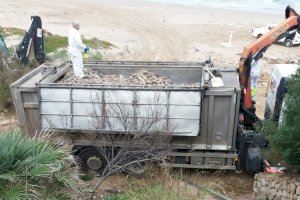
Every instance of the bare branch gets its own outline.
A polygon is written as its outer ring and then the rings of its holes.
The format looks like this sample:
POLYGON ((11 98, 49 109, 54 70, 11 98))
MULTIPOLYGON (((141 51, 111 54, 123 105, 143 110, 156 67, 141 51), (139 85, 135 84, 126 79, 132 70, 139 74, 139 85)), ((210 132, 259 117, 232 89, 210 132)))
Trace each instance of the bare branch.
MULTIPOLYGON (((164 126, 166 119, 166 113, 167 105, 160 105, 160 95, 158 94, 147 100, 147 104, 139 104, 140 97, 135 97, 135 103, 129 106, 128 104, 117 102, 109 103, 105 109, 105 116, 101 116, 101 120, 97 120, 105 123, 106 128, 110 131, 104 131, 104 135, 109 142, 106 146, 102 146, 98 147, 99 152, 108 164, 102 169, 99 181, 90 195, 91 196, 105 180, 108 177, 119 172, 128 171, 131 167, 144 165, 145 163, 152 162, 166 163, 166 155, 168 155, 170 148, 171 131, 164 126), (122 133, 117 134, 116 130, 121 129, 122 133)), ((91 113, 92 117, 98 118, 97 106, 91 113)))

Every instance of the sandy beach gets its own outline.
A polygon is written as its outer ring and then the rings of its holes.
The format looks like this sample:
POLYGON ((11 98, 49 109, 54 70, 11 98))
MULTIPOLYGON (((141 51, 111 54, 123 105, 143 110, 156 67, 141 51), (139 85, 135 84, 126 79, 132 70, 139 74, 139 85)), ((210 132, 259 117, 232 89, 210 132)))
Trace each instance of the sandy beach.
MULTIPOLYGON (((12 1, 4 0, 0 0, 0 10, 1 14, 0 25, 6 27, 14 27, 26 29, 30 22, 30 15, 38 15, 42 17, 44 28, 53 33, 61 35, 67 35, 70 21, 77 20, 81 23, 81 34, 89 38, 94 37, 111 42, 117 47, 102 52, 105 60, 131 60, 154 61, 197 61, 201 62, 210 57, 216 65, 221 67, 230 66, 237 66, 243 47, 249 44, 255 40, 251 35, 251 28, 261 26, 273 22, 281 22, 284 18, 284 10, 282 10, 282 15, 259 12, 241 11, 215 8, 212 13, 212 8, 200 6, 192 6, 168 5, 163 9, 162 4, 147 2, 130 0, 125 3, 121 0, 114 0, 110 1, 100 0, 92 0, 88 1, 78 0, 67 0, 61 1, 55 0, 49 1, 33 0, 29 1, 17 0, 12 1), (231 30, 233 34, 232 43, 232 47, 221 46, 221 42, 228 42, 231 30)), ((300 48, 296 47, 288 48, 274 44, 265 55, 265 59, 261 61, 262 69, 263 72, 270 73, 272 67, 271 60, 280 58, 280 62, 286 62, 297 59, 300 52, 300 48)), ((262 88, 259 94, 263 95, 264 92, 262 88)), ((261 102, 265 102, 262 98, 261 102)))

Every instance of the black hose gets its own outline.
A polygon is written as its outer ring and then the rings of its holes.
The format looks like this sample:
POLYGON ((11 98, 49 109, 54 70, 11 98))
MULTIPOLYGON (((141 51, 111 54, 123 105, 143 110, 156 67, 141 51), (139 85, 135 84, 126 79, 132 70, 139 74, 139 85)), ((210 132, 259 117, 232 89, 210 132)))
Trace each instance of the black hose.
POLYGON ((249 117, 252 122, 257 122, 261 124, 262 122, 262 121, 257 115, 246 108, 244 104, 241 104, 241 111, 245 114, 248 119, 249 117))

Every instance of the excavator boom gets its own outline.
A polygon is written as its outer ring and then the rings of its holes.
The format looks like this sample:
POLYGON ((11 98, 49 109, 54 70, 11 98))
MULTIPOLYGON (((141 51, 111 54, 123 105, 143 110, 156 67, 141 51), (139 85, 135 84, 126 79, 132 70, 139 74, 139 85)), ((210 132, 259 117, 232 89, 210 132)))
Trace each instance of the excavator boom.
POLYGON ((250 78, 251 64, 253 59, 257 60, 263 57, 263 55, 268 48, 275 42, 287 36, 290 30, 299 29, 300 25, 300 18, 295 10, 288 6, 286 9, 286 20, 274 28, 269 32, 255 41, 255 42, 244 48, 241 59, 239 65, 239 71, 240 83, 243 90, 242 99, 242 108, 248 110, 253 108, 253 103, 251 99, 251 87, 250 78))
POLYGON ((23 38, 21 43, 16 51, 18 57, 24 65, 28 64, 30 52, 32 46, 33 44, 34 50, 34 54, 37 61, 41 64, 44 62, 45 58, 44 50, 43 35, 42 22, 40 17, 38 16, 32 16, 31 19, 32 20, 30 25, 28 29, 23 38))

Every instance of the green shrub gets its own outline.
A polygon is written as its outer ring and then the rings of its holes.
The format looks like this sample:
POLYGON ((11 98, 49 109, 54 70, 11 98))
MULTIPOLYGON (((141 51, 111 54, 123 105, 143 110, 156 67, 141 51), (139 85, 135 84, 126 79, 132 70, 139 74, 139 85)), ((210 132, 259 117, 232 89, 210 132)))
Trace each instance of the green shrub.
POLYGON ((93 180, 93 178, 94 178, 92 174, 87 174, 79 176, 81 180, 88 182, 89 181, 93 180))
POLYGON ((90 61, 98 61, 102 60, 103 56, 102 57, 101 53, 96 51, 97 52, 91 53, 90 52, 91 55, 89 59, 87 60, 90 61))
POLYGON ((68 59, 68 53, 66 49, 62 49, 55 51, 53 57, 53 58, 57 59, 61 59, 65 60, 68 59))
MULTIPOLYGON (((66 48, 68 45, 68 38, 65 36, 61 36, 49 33, 50 32, 46 32, 45 35, 44 44, 45 42, 45 53, 47 54, 55 51, 61 48, 66 48)), ((96 38, 89 39, 83 38, 83 43, 93 49, 97 49, 102 48, 107 49, 114 45, 106 41, 103 41, 96 38)))
POLYGON ((263 131, 267 136, 270 142, 271 147, 279 152, 280 155, 282 156, 286 163, 300 169, 300 70, 298 70, 296 74, 292 76, 289 80, 288 86, 288 90, 287 94, 285 98, 285 106, 283 112, 283 119, 282 123, 278 127, 270 120, 266 121, 263 126, 263 131))
POLYGON ((63 48, 67 47, 68 43, 68 38, 64 36, 61 36, 49 33, 50 32, 46 32, 44 36, 44 46, 45 54, 52 53, 50 52, 55 52, 57 50, 61 48, 63 48))
POLYGON ((113 46, 112 44, 106 41, 100 40, 96 38, 89 39, 85 39, 84 37, 83 42, 84 44, 94 49, 98 49, 100 48, 107 49, 111 47, 112 46, 113 46))
POLYGON ((1 27, 0 25, 0 33, 4 38, 10 36, 14 35, 18 35, 20 36, 24 35, 25 32, 26 31, 21 29, 9 27, 1 27))
POLYGON ((10 84, 17 80, 19 78, 30 70, 32 68, 27 67, 23 67, 16 62, 17 63, 11 64, 10 63, 9 67, 5 67, 1 69, 0 70, 0 111, 2 110, 11 108, 12 104, 12 99, 10 89, 10 84))
POLYGON ((74 184, 65 173, 67 165, 65 151, 60 147, 56 146, 49 141, 49 137, 40 137, 30 138, 21 132, 11 130, 0 133, 0 145, 1 149, 0 154, 0 199, 6 200, 15 199, 68 199, 68 190, 75 189, 74 184))

